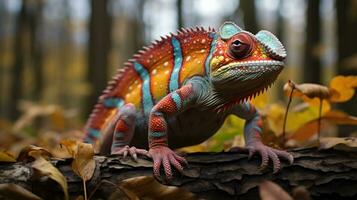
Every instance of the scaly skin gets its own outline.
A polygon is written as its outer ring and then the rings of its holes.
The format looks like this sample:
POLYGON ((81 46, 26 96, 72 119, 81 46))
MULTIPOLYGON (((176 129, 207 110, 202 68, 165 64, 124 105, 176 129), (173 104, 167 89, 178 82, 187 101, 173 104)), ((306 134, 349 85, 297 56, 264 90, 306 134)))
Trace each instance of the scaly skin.
POLYGON ((86 133, 85 141, 93 143, 104 153, 120 154, 126 157, 129 153, 135 160, 138 154, 150 156, 154 162, 153 170, 156 177, 160 177, 160 168, 163 167, 167 179, 171 179, 173 174, 171 166, 182 172, 186 160, 175 153, 172 149, 201 143, 213 135, 221 126, 228 115, 232 114, 246 120, 244 131, 246 146, 250 156, 258 152, 262 157, 262 167, 267 166, 270 158, 273 163, 274 173, 280 169, 280 157, 293 162, 293 157, 286 152, 274 149, 264 145, 261 141, 262 125, 261 116, 248 99, 263 91, 274 82, 283 67, 283 60, 286 56, 284 48, 275 36, 266 31, 261 31, 255 35, 241 29, 232 22, 225 22, 217 33, 211 29, 207 31, 201 28, 187 30, 183 29, 176 35, 171 35, 153 43, 150 47, 141 51, 121 69, 109 84, 92 113, 85 128, 86 133), (144 150, 148 145, 149 151, 144 150))

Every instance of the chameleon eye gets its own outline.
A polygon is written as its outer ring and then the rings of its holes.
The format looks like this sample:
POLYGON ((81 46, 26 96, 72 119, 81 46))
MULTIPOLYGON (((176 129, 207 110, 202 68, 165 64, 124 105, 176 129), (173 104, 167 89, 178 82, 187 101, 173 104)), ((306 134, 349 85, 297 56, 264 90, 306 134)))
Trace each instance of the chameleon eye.
POLYGON ((232 37, 230 41, 229 42, 228 55, 235 59, 241 59, 246 57, 249 56, 253 48, 253 41, 251 37, 247 34, 246 33, 243 33, 239 34, 235 35, 237 36, 232 37))

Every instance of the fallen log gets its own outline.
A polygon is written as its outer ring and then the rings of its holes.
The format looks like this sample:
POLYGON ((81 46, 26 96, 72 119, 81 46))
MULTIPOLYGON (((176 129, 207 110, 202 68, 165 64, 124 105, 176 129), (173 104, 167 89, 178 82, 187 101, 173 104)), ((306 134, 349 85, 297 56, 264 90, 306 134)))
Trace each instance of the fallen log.
MULTIPOLYGON (((281 171, 273 175, 271 168, 259 169, 260 159, 257 155, 249 161, 245 153, 230 152, 212 153, 195 153, 187 154, 186 157, 189 163, 182 175, 175 173, 174 179, 166 184, 183 188, 194 193, 197 197, 207 199, 259 199, 258 185, 264 180, 272 180, 289 192, 296 186, 304 186, 310 193, 312 199, 357 199, 357 153, 353 152, 333 149, 325 150, 319 150, 315 148, 308 149, 298 149, 290 151, 294 156, 295 160, 292 166, 283 161, 281 171)), ((92 199, 107 199, 116 189, 114 185, 122 182, 127 179, 142 176, 152 176, 152 162, 145 158, 140 157, 136 163, 129 158, 124 160, 113 156, 106 157, 102 156, 95 156, 96 164, 95 173, 91 180, 87 182, 87 189, 92 199), (115 183, 107 185, 102 183, 115 183)), ((29 163, 0 163, 0 183, 13 183, 22 186, 40 197, 47 199, 63 199, 63 193, 58 185, 50 179, 33 179, 34 171, 29 163)), ((74 198, 83 194, 83 184, 81 179, 72 172, 69 160, 51 162, 66 176, 70 196, 74 198)))

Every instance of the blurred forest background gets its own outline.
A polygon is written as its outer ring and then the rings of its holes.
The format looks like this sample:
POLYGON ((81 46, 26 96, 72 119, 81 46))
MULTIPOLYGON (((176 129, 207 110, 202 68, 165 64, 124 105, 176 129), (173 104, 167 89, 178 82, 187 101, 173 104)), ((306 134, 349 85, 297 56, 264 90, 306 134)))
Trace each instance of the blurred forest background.
MULTIPOLYGON (((262 29, 274 32, 286 47, 288 54, 285 69, 269 95, 269 101, 288 101, 283 95, 282 86, 289 78, 297 82, 309 82, 327 84, 335 74, 357 75, 357 0, 157 0, 0 0, 0 124, 12 124, 29 107, 56 105, 70 118, 74 128, 81 128, 101 92, 114 74, 131 55, 160 36, 173 32, 182 27, 191 27, 198 26, 218 28, 226 20, 232 20, 245 29, 254 33, 262 29)), ((357 115, 357 100, 356 95, 348 103, 340 104, 339 108, 355 116, 357 115)), ((56 120, 61 130, 61 120, 56 120)), ((342 131, 347 134, 352 131, 342 131)))

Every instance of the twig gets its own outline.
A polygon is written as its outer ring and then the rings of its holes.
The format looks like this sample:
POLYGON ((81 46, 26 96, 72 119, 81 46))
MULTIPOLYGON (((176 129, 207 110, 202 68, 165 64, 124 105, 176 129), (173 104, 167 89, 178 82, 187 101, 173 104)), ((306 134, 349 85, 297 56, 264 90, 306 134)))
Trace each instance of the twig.
MULTIPOLYGON (((292 95, 295 88, 295 85, 293 84, 291 84, 292 88, 289 96, 289 100, 287 105, 284 117, 283 127, 283 131, 282 138, 283 142, 282 144, 284 147, 286 140, 286 126, 288 114, 288 112, 292 99, 292 95)), ((292 83, 289 79, 289 84, 292 83)))

